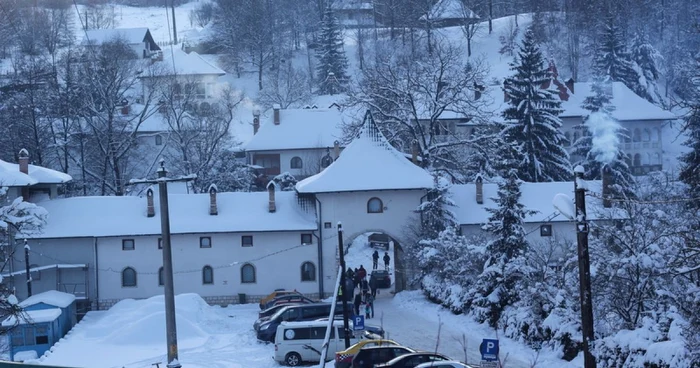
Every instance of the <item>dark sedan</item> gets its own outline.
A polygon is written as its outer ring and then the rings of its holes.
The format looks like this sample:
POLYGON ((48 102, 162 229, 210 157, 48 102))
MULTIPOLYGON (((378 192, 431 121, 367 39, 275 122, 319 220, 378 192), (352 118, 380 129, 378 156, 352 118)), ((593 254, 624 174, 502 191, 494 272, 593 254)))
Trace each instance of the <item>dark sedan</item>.
POLYGON ((373 279, 376 284, 377 288, 391 288, 391 277, 388 271, 384 270, 374 270, 370 276, 370 283, 373 279))
POLYGON ((447 361, 451 359, 439 353, 419 352, 417 353, 412 353, 399 356, 385 363, 375 365, 375 368, 414 368, 421 364, 430 362, 447 361))
POLYGON ((277 305, 305 304, 317 303, 318 301, 311 299, 300 294, 289 294, 287 295, 279 296, 265 303, 264 309, 267 309, 277 305))

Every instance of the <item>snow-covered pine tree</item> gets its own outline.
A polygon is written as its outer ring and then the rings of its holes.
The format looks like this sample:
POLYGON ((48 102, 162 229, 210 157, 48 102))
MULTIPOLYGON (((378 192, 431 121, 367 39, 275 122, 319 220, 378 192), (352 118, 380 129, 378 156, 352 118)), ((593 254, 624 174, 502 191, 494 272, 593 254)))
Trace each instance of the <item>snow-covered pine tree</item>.
POLYGON ((662 102, 662 97, 657 85, 657 82, 660 76, 660 70, 659 66, 663 60, 663 57, 657 49, 653 46, 645 32, 639 32, 632 42, 632 60, 636 63, 638 74, 640 75, 639 84, 639 90, 635 90, 636 93, 653 103, 657 103, 662 102))
POLYGON ((551 72, 544 62, 543 55, 534 41, 533 32, 528 28, 522 43, 519 47, 518 56, 510 67, 516 73, 504 81, 504 88, 510 106, 502 113, 506 123, 502 133, 503 139, 517 149, 519 156, 515 164, 518 170, 518 175, 523 181, 532 182, 563 181, 571 178, 572 172, 568 154, 562 144, 564 138, 561 132, 561 121, 558 116, 561 111, 561 102, 550 90, 541 88, 551 77, 551 72))
MULTIPOLYGON (((693 198, 700 198, 700 71, 700 57, 698 57, 695 63, 696 67, 695 72, 695 76, 691 80, 693 86, 692 91, 692 95, 689 101, 689 111, 684 118, 685 122, 684 128, 687 138, 683 145, 691 149, 681 157, 682 167, 678 178, 688 185, 688 197, 693 198)), ((696 200, 689 203, 696 209, 700 210, 700 200, 696 200)))
POLYGON ((621 141, 628 138, 627 132, 612 115, 615 108, 611 103, 612 96, 610 82, 603 82, 603 77, 597 77, 591 86, 592 95, 586 97, 581 106, 590 112, 585 118, 581 126, 583 133, 579 139, 573 145, 572 155, 575 159, 575 165, 582 165, 586 171, 584 177, 589 180, 601 179, 603 166, 607 164, 610 169, 612 185, 612 196, 619 198, 634 198, 634 192, 631 188, 634 182, 629 166, 625 160, 626 155, 622 148, 621 141))
POLYGON ((593 60, 593 70, 595 74, 604 77, 603 82, 621 82, 634 91, 638 93, 642 88, 639 82, 640 75, 635 68, 635 64, 632 59, 627 49, 624 38, 614 15, 609 15, 605 18, 601 32, 598 38, 598 43, 595 47, 595 52, 593 60))
POLYGON ((491 216, 483 229, 492 233, 493 239, 487 243, 485 254, 489 257, 485 263, 483 270, 468 293, 467 301, 472 300, 466 305, 480 322, 488 321, 491 327, 496 327, 505 308, 512 305, 518 301, 524 287, 523 281, 529 273, 525 255, 528 249, 528 244, 523 226, 523 218, 532 213, 524 208, 520 201, 521 194, 520 187, 521 182, 518 178, 516 170, 512 169, 504 180, 499 184, 498 197, 493 199, 499 207, 487 209, 491 216))
POLYGON ((319 42, 316 51, 316 56, 318 60, 317 73, 317 79, 319 82, 319 94, 330 94, 337 93, 348 81, 347 71, 348 67, 348 61, 344 51, 342 33, 338 21, 329 5, 326 9, 321 24, 321 32, 319 42))
POLYGON ((434 239, 443 231, 448 228, 457 226, 457 222, 455 216, 450 207, 454 207, 455 204, 450 197, 449 190, 451 183, 445 178, 435 175, 435 186, 427 192, 427 201, 420 204, 418 211, 420 213, 421 221, 422 239, 434 239))

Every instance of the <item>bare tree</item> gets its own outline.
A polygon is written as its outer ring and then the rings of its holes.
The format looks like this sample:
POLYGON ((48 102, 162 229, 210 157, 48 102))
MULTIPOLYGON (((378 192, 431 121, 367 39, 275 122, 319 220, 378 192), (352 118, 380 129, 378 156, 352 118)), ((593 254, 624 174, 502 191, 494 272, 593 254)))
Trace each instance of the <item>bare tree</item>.
POLYGON ((467 42, 467 56, 471 58, 472 52, 472 41, 475 36, 480 30, 481 23, 478 21, 479 19, 477 15, 463 2, 461 4, 461 16, 465 19, 464 23, 461 27, 463 33, 467 42))
POLYGON ((199 27, 204 27, 213 19, 214 15, 214 5, 209 2, 204 2, 198 6, 194 9, 190 11, 189 16, 190 24, 199 27))
POLYGON ((117 28, 118 22, 116 18, 115 7, 106 0, 89 0, 86 5, 85 10, 85 26, 88 29, 106 29, 117 28))
POLYGON ((458 49, 446 43, 438 43, 431 57, 415 59, 409 55, 396 55, 382 57, 378 63, 364 70, 362 82, 356 89, 351 97, 355 104, 361 104, 371 109, 383 132, 392 143, 405 152, 410 151, 412 143, 418 145, 423 166, 434 168, 458 168, 464 166, 461 161, 465 157, 463 150, 471 141, 467 135, 456 127, 455 120, 461 120, 477 123, 484 119, 485 98, 475 99, 475 90, 485 76, 486 65, 480 60, 465 63, 458 49))
POLYGON ((271 107, 275 104, 279 104, 284 109, 291 107, 298 107, 310 101, 312 96, 308 76, 301 70, 294 67, 291 62, 284 64, 277 73, 268 75, 265 80, 265 85, 258 95, 258 104, 267 108, 271 107))

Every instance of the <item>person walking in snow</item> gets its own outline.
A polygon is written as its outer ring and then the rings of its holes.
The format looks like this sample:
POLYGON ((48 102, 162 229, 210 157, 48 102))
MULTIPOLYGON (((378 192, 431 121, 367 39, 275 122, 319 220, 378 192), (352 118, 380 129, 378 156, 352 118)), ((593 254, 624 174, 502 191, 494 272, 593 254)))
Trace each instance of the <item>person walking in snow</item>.
POLYGON ((359 293, 355 295, 354 302, 354 309, 355 315, 360 315, 360 306, 362 303, 362 297, 359 293))
POLYGON ((374 298, 370 295, 369 297, 368 295, 365 305, 365 318, 367 319, 374 318, 374 305, 373 307, 374 298))
POLYGON ((386 271, 387 270, 389 269, 390 257, 388 253, 389 252, 385 252, 385 254, 383 258, 384 263, 386 271))
POLYGON ((364 279, 367 276, 366 269, 365 270, 362 264, 359 269, 356 273, 358 274, 360 280, 364 279))
POLYGON ((377 290, 377 282, 376 278, 374 278, 370 277, 369 286, 372 298, 376 298, 377 290))
POLYGON ((362 279, 361 284, 361 291, 363 298, 363 300, 365 300, 369 294, 369 284, 368 282, 365 277, 365 279, 362 279))
POLYGON ((351 280, 354 280, 354 272, 352 268, 350 267, 349 266, 346 273, 346 277, 351 280))
POLYGON ((377 250, 375 250, 372 256, 373 262, 373 270, 376 270, 378 267, 379 254, 377 250))

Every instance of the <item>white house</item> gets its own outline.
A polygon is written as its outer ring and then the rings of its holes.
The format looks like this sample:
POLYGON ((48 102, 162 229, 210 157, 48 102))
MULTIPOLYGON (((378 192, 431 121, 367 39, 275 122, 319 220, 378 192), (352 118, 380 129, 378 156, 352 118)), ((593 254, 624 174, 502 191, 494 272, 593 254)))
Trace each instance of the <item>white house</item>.
POLYGON ((266 175, 273 176, 284 172, 288 172, 298 178, 303 178, 316 174, 335 160, 344 146, 342 126, 346 117, 337 107, 321 108, 281 109, 279 105, 275 105, 271 117, 263 123, 260 122, 260 114, 255 114, 253 123, 254 135, 246 146, 246 156, 248 163, 262 167, 266 175))
POLYGON ((58 185, 66 183, 72 180, 71 176, 67 174, 40 166, 29 164, 30 159, 29 153, 25 148, 19 151, 19 162, 16 164, 0 160, 0 187, 7 187, 6 199, 11 201, 22 195, 28 201, 34 201, 41 198, 55 198, 58 193, 58 185))
POLYGON ((154 40, 148 28, 143 27, 137 28, 98 29, 93 29, 85 31, 85 37, 81 43, 85 46, 99 46, 106 42, 112 42, 117 40, 126 42, 132 49, 139 58, 146 59, 150 58, 156 54, 161 50, 154 40))

